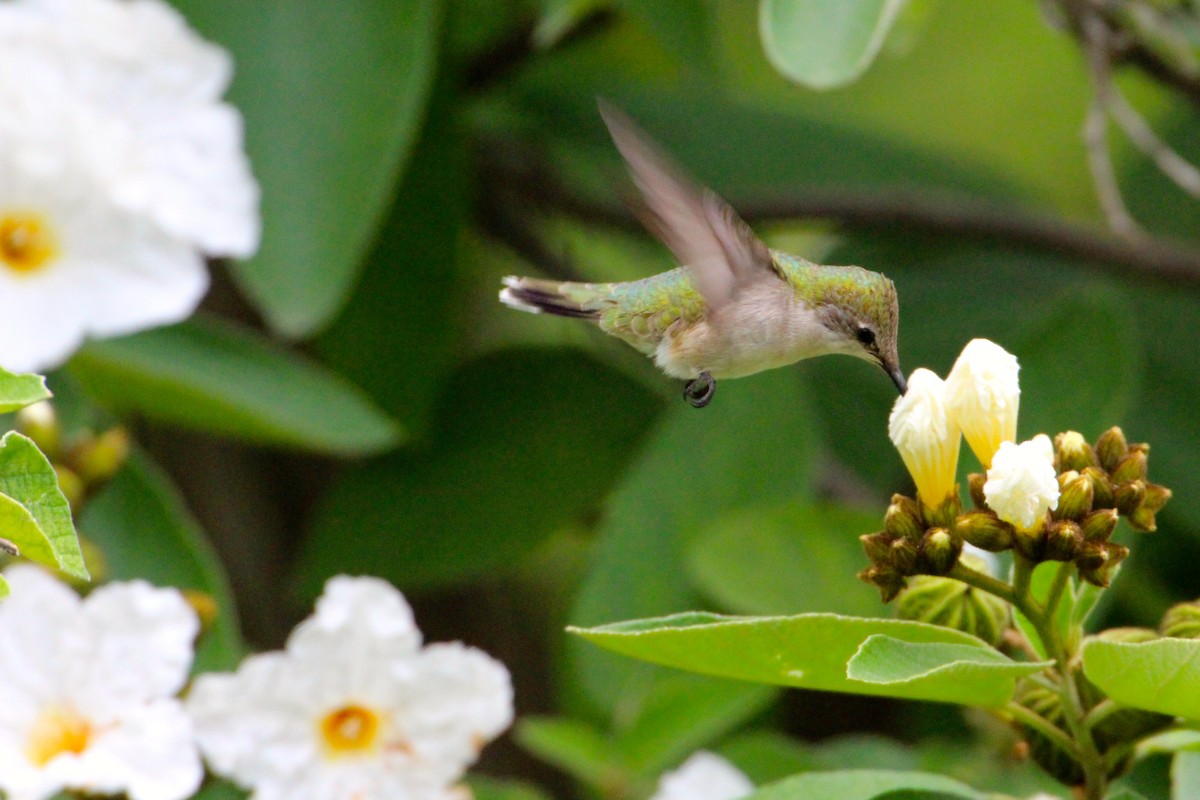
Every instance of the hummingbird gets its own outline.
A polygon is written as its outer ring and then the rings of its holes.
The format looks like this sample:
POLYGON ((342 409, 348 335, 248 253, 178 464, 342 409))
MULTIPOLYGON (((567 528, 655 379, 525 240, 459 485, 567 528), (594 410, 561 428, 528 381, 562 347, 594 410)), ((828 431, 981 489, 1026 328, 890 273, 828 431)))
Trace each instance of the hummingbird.
POLYGON ((725 201, 687 176, 628 116, 601 98, 599 111, 642 196, 639 215, 647 229, 664 243, 682 267, 639 280, 619 283, 564 282, 513 276, 504 277, 500 300, 515 309, 587 320, 651 357, 664 374, 685 381, 683 396, 693 407, 704 407, 713 399, 717 378, 736 378, 821 355, 846 354, 880 365, 903 395, 907 384, 897 356, 898 300, 893 282, 883 275, 860 267, 821 265, 769 248, 725 201))

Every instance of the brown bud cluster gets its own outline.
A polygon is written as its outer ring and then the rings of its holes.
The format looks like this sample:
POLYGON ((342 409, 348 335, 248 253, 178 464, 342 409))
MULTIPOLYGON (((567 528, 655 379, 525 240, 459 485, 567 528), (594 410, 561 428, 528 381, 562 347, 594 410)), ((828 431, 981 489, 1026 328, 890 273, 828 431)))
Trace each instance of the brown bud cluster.
POLYGON ((1094 484, 1093 508, 1112 508, 1117 510, 1135 530, 1150 532, 1156 530, 1156 514, 1172 496, 1170 490, 1163 486, 1149 482, 1147 476, 1149 445, 1142 443, 1128 443, 1120 427, 1113 427, 1099 437, 1094 449, 1098 465, 1087 473, 1094 484))
POLYGON ((952 523, 961 510, 956 496, 949 499, 937 509, 927 509, 914 499, 896 493, 884 516, 884 530, 859 537, 870 563, 857 577, 879 588, 884 602, 890 602, 907 584, 907 578, 917 575, 944 575, 955 565, 962 548, 962 540, 953 529, 940 524, 947 519, 952 523))

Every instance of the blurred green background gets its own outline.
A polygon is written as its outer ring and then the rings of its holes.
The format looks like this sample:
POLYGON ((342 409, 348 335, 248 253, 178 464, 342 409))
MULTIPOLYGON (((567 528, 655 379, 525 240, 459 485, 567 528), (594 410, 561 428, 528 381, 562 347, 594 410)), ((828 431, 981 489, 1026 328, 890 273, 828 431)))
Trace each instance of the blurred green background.
MULTIPOLYGON (((245 649, 277 647, 331 574, 380 574, 407 593, 429 640, 460 639, 492 652, 512 669, 523 724, 486 754, 482 770, 505 782, 481 784, 480 795, 635 798, 695 747, 719 748, 757 781, 819 766, 910 766, 952 773, 982 788, 1024 793, 1052 785, 1016 757, 1005 732, 956 708, 765 689, 680 676, 566 640, 562 627, 700 608, 752 614, 821 611, 888 616, 875 591, 853 577, 865 563, 856 537, 878 528, 889 495, 912 488, 885 431, 894 391, 876 367, 836 356, 725 383, 709 409, 693 410, 643 356, 577 322, 514 313, 495 300, 504 274, 625 280, 671 268, 669 252, 635 226, 622 201, 633 190, 595 109, 598 95, 623 107, 691 172, 742 210, 769 244, 825 263, 858 264, 890 275, 901 297, 901 363, 945 373, 968 339, 987 336, 1018 355, 1022 368, 1021 437, 1075 428, 1092 438, 1114 423, 1153 447, 1150 477, 1176 491, 1154 534, 1138 536, 1099 622, 1153 625, 1169 603, 1199 595, 1200 493, 1195 491, 1200 244, 1121 243, 1104 231, 1080 133, 1091 92, 1077 43, 1048 25, 1030 0, 914 2, 875 63, 856 84, 823 94, 787 82, 764 56, 756 5, 745 0, 291 0, 175 0, 199 32, 231 50, 238 65, 230 99, 244 112, 248 149, 263 190, 264 247, 248 264, 213 264, 215 285, 199 318, 179 326, 88 346, 50 381, 62 408, 85 419, 109 413, 131 422, 142 449, 84 512, 79 530, 102 550, 108 577, 139 576, 213 592, 226 612, 202 651, 201 668, 230 667, 245 649), (1153 272, 1164 247, 1183 269, 1170 281, 1153 272)), ((1199 209, 1117 136, 1113 154, 1127 202, 1154 234, 1195 240, 1199 209)), ((1195 107, 1131 69, 1118 82, 1150 122, 1188 157, 1200 158, 1195 107)), ((1148 792, 1162 792, 1164 765, 1152 761, 1131 779, 1148 792)))

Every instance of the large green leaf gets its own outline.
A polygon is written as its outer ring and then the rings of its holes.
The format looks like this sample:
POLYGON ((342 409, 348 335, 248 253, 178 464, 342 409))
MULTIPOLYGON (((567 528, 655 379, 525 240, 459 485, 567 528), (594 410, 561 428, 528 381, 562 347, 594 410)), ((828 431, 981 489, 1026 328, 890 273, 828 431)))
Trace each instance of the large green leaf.
MULTIPOLYGON (((995 707, 1004 705, 1011 697, 1018 669, 959 669, 938 678, 885 683, 856 680, 847 675, 847 666, 870 637, 880 634, 910 644, 940 643, 995 654, 994 650, 973 636, 946 628, 909 621, 855 618, 829 614, 811 614, 788 617, 731 617, 696 612, 620 623, 591 628, 571 628, 573 633, 623 655, 704 674, 772 684, 822 690, 995 707)), ((955 649, 946 654, 950 665, 962 660, 965 650, 955 649)), ((880 674, 877 666, 871 677, 880 674)), ((930 663, 921 665, 929 672, 930 663)))
POLYGON ((597 506, 626 463, 657 410, 658 401, 633 382, 576 351, 521 350, 496 353, 464 365, 447 384, 442 401, 440 422, 427 451, 405 451, 346 471, 324 500, 300 552, 298 570, 307 593, 316 594, 327 575, 337 572, 369 572, 387 577, 408 591, 448 582, 457 582, 513 566, 555 530, 597 506))
POLYGON ((325 324, 341 306, 359 274, 359 265, 376 232, 417 131, 434 69, 440 12, 439 0, 272 0, 264 3, 239 0, 175 0, 196 27, 232 51, 237 69, 230 96, 245 114, 247 149, 262 187, 263 240, 260 252, 234 273, 275 329, 292 336, 303 336, 325 324))
MULTIPOLYGON (((613 495, 599 530, 601 539, 590 571, 570 618, 578 624, 597 624, 617 618, 630 618, 668 613, 697 605, 683 568, 689 542, 720 514, 743 506, 807 496, 817 436, 803 385, 792 370, 780 369, 736 381, 723 381, 712 404, 701 411, 675 400, 613 495)), ((631 701, 630 696, 650 690, 650 668, 578 644, 568 651, 575 677, 591 710, 610 711, 631 701)))
POLYGON ((1200 640, 1164 638, 1154 641, 1134 644, 1095 639, 1085 641, 1082 651, 1083 666, 1086 676, 1112 699, 1124 705, 1200 720, 1200 640))
POLYGON ((869 636, 847 665, 847 678, 886 686, 910 688, 926 684, 936 687, 949 682, 980 687, 978 705, 1000 705, 1008 700, 1016 679, 1042 671, 1054 662, 1016 662, 994 649, 985 649, 972 645, 945 643, 913 643, 882 634, 869 636))
POLYGON ((760 788, 744 800, 872 800, 892 792, 907 790, 936 793, 935 797, 960 798, 964 800, 986 800, 987 795, 950 778, 929 773, 877 770, 846 770, 848 771, 806 773, 760 788))
POLYGON ((232 324, 202 319, 115 339, 91 343, 74 356, 68 369, 91 396, 119 412, 138 412, 157 420, 260 442, 343 456, 377 452, 393 446, 402 435, 397 425, 368 400, 361 391, 336 374, 232 324))
POLYGON ((866 564, 858 536, 881 528, 881 514, 872 514, 825 505, 792 502, 776 506, 741 510, 719 518, 692 546, 687 565, 697 587, 724 607, 739 614, 775 614, 823 610, 862 616, 880 611, 879 595, 851 577, 866 564))
POLYGON ((597 789, 608 784, 616 768, 612 743, 604 733, 587 723, 578 720, 524 716, 517 723, 514 730, 515 739, 524 749, 546 762, 562 770, 580 782, 597 789))
POLYGON ((3 533, 3 538, 16 547, 20 555, 48 566, 58 567, 59 561, 48 539, 29 510, 16 500, 4 494, 0 494, 0 529, 3 533))
POLYGON ((10 521, 17 525, 11 531, 18 546, 32 550, 28 555, 46 563, 56 566, 69 576, 85 581, 89 578, 73 523, 70 505, 59 488, 57 474, 48 460, 31 440, 17 432, 9 432, 0 439, 0 493, 21 506, 35 522, 42 536, 33 535, 27 525, 28 519, 6 502, 10 521), (43 548, 43 544, 49 547, 49 553, 43 548))
POLYGON ((86 506, 80 521, 80 529, 103 553, 106 579, 142 578, 159 585, 200 590, 216 602, 218 612, 210 628, 202 636, 195 663, 196 671, 234 668, 244 653, 236 611, 225 574, 203 533, 169 480, 151 460, 135 450, 124 467, 86 506))
POLYGON ((889 31, 908 0, 760 0, 760 28, 766 52, 773 65, 789 79, 815 89, 831 89, 850 83, 864 72, 878 53, 889 31))
POLYGON ((48 399, 51 395, 45 384, 45 378, 39 375, 26 373, 18 374, 12 373, 0 368, 0 413, 8 413, 42 400, 48 399))

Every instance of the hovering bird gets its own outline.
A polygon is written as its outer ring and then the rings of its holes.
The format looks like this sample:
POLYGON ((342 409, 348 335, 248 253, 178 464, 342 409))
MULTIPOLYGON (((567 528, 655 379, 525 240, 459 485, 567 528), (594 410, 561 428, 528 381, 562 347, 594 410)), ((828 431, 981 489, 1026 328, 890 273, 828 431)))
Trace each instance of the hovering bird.
POLYGON ((620 283, 561 282, 512 276, 504 278, 499 300, 516 309, 588 320, 652 358, 668 376, 685 380, 684 396, 695 408, 707 405, 715 394, 716 379, 741 377, 815 356, 841 353, 879 364, 903 395, 907 384, 897 356, 898 302, 894 284, 884 275, 855 266, 824 266, 767 247, 729 205, 710 190, 693 183, 622 111, 600 99, 599 110, 645 202, 641 215, 646 227, 666 245, 683 267, 640 280, 620 283))

